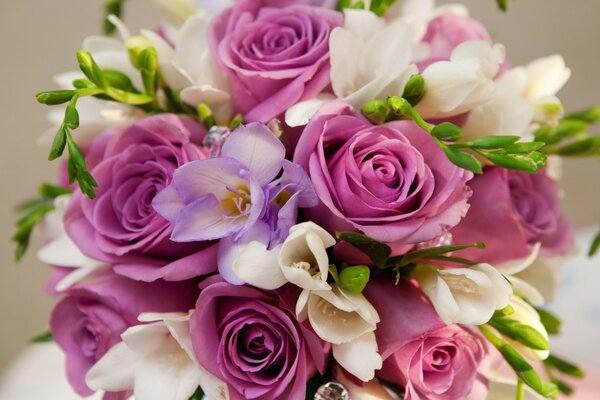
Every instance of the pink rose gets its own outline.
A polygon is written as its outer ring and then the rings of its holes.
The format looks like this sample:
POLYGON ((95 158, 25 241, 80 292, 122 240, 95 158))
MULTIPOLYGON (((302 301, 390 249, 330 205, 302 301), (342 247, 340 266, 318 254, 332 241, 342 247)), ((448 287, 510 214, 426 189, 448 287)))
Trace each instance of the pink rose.
POLYGON ((452 164, 432 138, 411 121, 399 121, 375 126, 344 102, 336 101, 322 108, 306 127, 296 148, 294 161, 304 167, 308 172, 320 202, 319 206, 305 210, 305 216, 332 232, 353 230, 361 232, 375 239, 395 245, 420 243, 439 236, 458 223, 467 211, 470 191, 465 184, 473 174, 452 164))
POLYGON ((491 39, 486 29, 477 21, 465 15, 449 10, 430 21, 425 35, 422 41, 430 46, 431 53, 427 59, 418 64, 421 71, 434 62, 449 60, 452 52, 457 46, 466 41, 477 40, 483 40, 491 43, 491 39))
POLYGON ((536 243, 541 243, 541 254, 545 256, 561 255, 569 251, 573 245, 573 232, 572 227, 560 211, 559 187, 555 181, 548 177, 544 171, 534 174, 517 171, 511 171, 497 167, 489 167, 484 170, 484 174, 473 179, 469 184, 474 192, 470 201, 471 207, 466 217, 452 232, 454 243, 485 242, 487 246, 485 250, 469 249, 461 252, 461 256, 480 262, 486 262, 495 265, 528 256, 536 243), (494 230, 490 235, 490 226, 494 230))
POLYGON ((232 81, 233 105, 236 112, 243 113, 247 120, 266 122, 284 112, 291 106, 300 101, 314 97, 330 85, 329 36, 332 29, 343 24, 343 15, 337 11, 310 6, 297 1, 240 0, 231 8, 215 19, 210 28, 210 44, 215 58, 230 76, 232 81))
POLYGON ((484 377, 492 363, 485 342, 481 337, 459 326, 446 326, 439 318, 432 305, 419 288, 412 281, 402 280, 397 286, 391 276, 385 276, 371 281, 365 291, 365 295, 377 310, 381 319, 375 332, 380 352, 384 360, 383 368, 376 375, 381 378, 406 389, 406 400, 455 400, 459 399, 482 400, 486 399, 487 387, 484 377), (390 299, 398 306, 391 306, 390 299))
MULTIPOLYGON (((193 307, 198 291, 196 284, 192 281, 173 283, 158 281, 151 283, 143 283, 127 279, 108 271, 101 271, 70 288, 55 308, 51 316, 50 326, 53 337, 66 355, 66 372, 68 380, 76 392, 83 396, 90 396, 93 392, 84 381, 86 373, 107 351, 121 340, 120 335, 128 328, 134 325, 139 325, 138 316, 145 312, 170 312, 187 311, 193 307)), ((59 271, 59 275, 65 271, 59 271)))

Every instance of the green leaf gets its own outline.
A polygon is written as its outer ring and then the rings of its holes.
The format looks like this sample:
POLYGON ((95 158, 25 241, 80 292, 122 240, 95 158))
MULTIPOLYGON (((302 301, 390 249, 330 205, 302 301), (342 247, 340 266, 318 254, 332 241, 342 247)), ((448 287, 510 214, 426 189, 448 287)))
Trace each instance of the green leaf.
POLYGON ((536 308, 537 313, 540 317, 542 323, 546 330, 548 334, 552 335, 556 335, 560 333, 561 322, 559 318, 558 318, 550 312, 540 308, 536 308))
POLYGON ((305 400, 315 400, 315 395, 318 389, 323 385, 329 382, 329 378, 318 373, 318 372, 313 375, 313 377, 308 381, 307 385, 306 396, 305 400))
POLYGON ((513 155, 506 154, 491 152, 493 153, 485 152, 478 152, 496 165, 507 169, 524 171, 528 172, 533 173, 537 172, 540 168, 538 162, 527 155, 519 155, 521 154, 513 155))
POLYGON ((418 260, 426 260, 449 253, 469 248, 476 248, 483 249, 486 247, 484 243, 475 243, 471 244, 457 245, 435 247, 426 249, 422 249, 410 252, 402 256, 394 257, 389 260, 390 263, 396 265, 394 266, 402 267, 406 266, 418 260))
POLYGON ((522 142, 520 143, 516 143, 506 147, 503 151, 508 154, 525 154, 530 153, 536 151, 547 145, 543 142, 522 142))
POLYGON ((372 0, 370 8, 371 11, 377 15, 377 16, 382 17, 386 14, 389 9, 397 0, 372 0))
POLYGON ((439 255, 441 256, 434 256, 429 259, 434 260, 447 262, 461 264, 472 266, 476 265, 479 263, 470 260, 458 257, 439 255))
POLYGON ((444 145, 442 148, 449 160, 456 165, 462 168, 470 171, 477 174, 483 174, 483 169, 481 163, 477 158, 472 155, 457 149, 444 145))
POLYGON ((449 122, 444 122, 437 125, 432 129, 431 134, 443 141, 451 141, 453 142, 458 140, 463 136, 462 132, 460 128, 454 124, 449 122))
POLYGON ((54 199, 60 196, 69 194, 73 193, 71 189, 46 183, 43 183, 38 189, 38 193, 45 199, 54 199))
POLYGON ((563 381, 555 377, 551 379, 552 383, 556 385, 559 391, 567 396, 571 396, 573 394, 574 390, 570 385, 563 381))
POLYGON ((76 108, 76 103, 79 96, 74 96, 65 110, 64 125, 69 129, 77 129, 79 126, 79 114, 76 108))
POLYGON ((416 75, 411 76, 404 88, 402 97, 406 99, 413 107, 417 105, 423 98, 425 94, 425 82, 423 76, 419 74, 414 74, 416 75))
POLYGON ((329 267, 329 272, 333 279, 336 284, 341 286, 341 282, 338 270, 335 264, 330 264, 329 267))
POLYGON ((337 232, 337 238, 350 244, 361 251, 369 257, 377 267, 381 269, 385 268, 388 259, 392 253, 392 249, 386 244, 358 233, 352 232, 337 232))
POLYGON ((563 119, 557 127, 543 127, 537 130, 534 135, 536 141, 541 141, 546 143, 546 145, 552 145, 560 142, 567 138, 583 134, 588 130, 588 123, 578 120, 563 119))
POLYGON ((595 256, 600 248, 600 232, 599 232, 594 239, 590 248, 588 255, 591 257, 595 256))
POLYGON ((52 335, 50 331, 48 331, 36 336, 29 341, 32 343, 44 343, 53 342, 54 340, 52 335))
POLYGON ((357 294, 362 293, 368 282, 370 278, 370 267, 363 265, 353 266, 347 267, 342 270, 340 274, 340 280, 342 284, 349 292, 353 294, 357 294))
POLYGON ((585 377, 585 373, 577 366, 568 361, 565 360, 551 354, 545 361, 545 363, 551 366, 562 373, 568 376, 581 379, 585 377))
POLYGON ((576 141, 559 148, 556 150, 556 154, 563 156, 574 156, 591 155, 595 155, 600 154, 600 136, 595 136, 593 137, 589 137, 582 139, 576 141))
POLYGON ((600 121, 600 106, 597 106, 581 111, 570 114, 564 119, 572 120, 576 120, 584 122, 590 124, 596 123, 596 122, 600 121))
POLYGON ((476 148, 483 149, 495 149, 504 148, 509 146, 517 142, 521 138, 518 136, 484 136, 468 143, 476 148))
POLYGON ((202 400, 204 397, 204 393, 201 387, 199 386, 192 396, 191 396, 189 400, 202 400))
POLYGON ((106 84, 102 69, 98 66, 90 53, 84 50, 78 50, 77 57, 81 71, 86 75, 86 77, 98 87, 103 89, 106 88, 106 84))
POLYGON ((57 105, 66 103, 70 101, 77 92, 74 90, 58 90, 52 91, 38 93, 36 96, 37 101, 42 104, 49 105, 57 105))
POLYGON ((103 74, 105 79, 108 86, 130 92, 136 92, 137 90, 134 86, 130 77, 123 73, 119 71, 113 70, 103 70, 103 74))
POLYGON ((42 202, 37 206, 28 210, 26 214, 17 220, 15 224, 16 228, 16 231, 11 238, 12 241, 16 242, 17 246, 15 253, 15 257, 17 261, 20 261, 27 250, 30 242, 30 237, 34 227, 44 218, 46 214, 55 208, 47 202, 42 202))
POLYGON ((502 11, 507 12, 508 8, 508 0, 496 0, 498 6, 502 11))

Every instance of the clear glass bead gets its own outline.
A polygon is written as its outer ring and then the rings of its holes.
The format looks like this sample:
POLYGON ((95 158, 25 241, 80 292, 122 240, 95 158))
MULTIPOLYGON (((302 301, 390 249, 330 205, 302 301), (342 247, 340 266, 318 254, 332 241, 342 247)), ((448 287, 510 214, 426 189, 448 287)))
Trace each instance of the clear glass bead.
POLYGON ((341 384, 336 382, 329 382, 319 387, 314 397, 314 400, 352 400, 348 389, 341 384))
POLYGON ((203 147, 207 150, 211 157, 216 157, 220 155, 222 146, 225 141, 230 134, 230 130, 227 127, 213 126, 209 131, 203 141, 203 147))

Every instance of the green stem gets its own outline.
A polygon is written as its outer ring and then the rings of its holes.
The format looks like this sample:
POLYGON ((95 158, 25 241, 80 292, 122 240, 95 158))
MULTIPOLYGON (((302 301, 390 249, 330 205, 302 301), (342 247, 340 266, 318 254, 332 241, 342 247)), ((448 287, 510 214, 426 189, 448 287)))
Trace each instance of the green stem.
POLYGON ((430 134, 434 127, 434 126, 426 122, 414 109, 414 108, 410 107, 407 112, 407 113, 410 117, 416 124, 430 134))
POLYGON ((524 400, 525 398, 525 384, 523 380, 519 379, 517 385, 517 391, 516 400, 524 400))

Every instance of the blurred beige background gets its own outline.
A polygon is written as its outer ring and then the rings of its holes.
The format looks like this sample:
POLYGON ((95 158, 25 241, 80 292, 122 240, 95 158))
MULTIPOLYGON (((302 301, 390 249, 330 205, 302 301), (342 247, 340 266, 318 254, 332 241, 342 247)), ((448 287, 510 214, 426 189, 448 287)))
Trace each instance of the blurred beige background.
MULTIPOLYGON (((99 32, 102 0, 0 0, 0 174, 1 195, 0 203, 0 369, 35 335, 45 331, 52 302, 42 291, 49 269, 35 260, 35 251, 30 251, 20 265, 15 265, 13 257, 14 246, 9 242, 15 217, 12 210, 14 204, 33 195, 40 182, 52 180, 57 166, 46 161, 47 150, 36 146, 36 137, 48 127, 45 117, 46 109, 35 102, 34 96, 36 92, 53 88, 52 76, 76 67, 75 53, 84 37, 99 32)), ((598 71, 600 56, 600 25, 597 20, 599 1, 594 0, 519 0, 513 2, 507 16, 497 11, 492 0, 465 0, 474 15, 486 25, 496 40, 507 46, 509 58, 515 66, 535 58, 556 53, 562 54, 573 71, 573 78, 560 95, 569 110, 600 103, 600 82, 598 71)), ((566 193, 565 211, 577 227, 600 225, 600 160, 575 161, 566 162, 563 186, 566 193)), ((157 13, 148 5, 151 0, 129 0, 126 21, 131 28, 138 28, 157 20, 157 13)))

